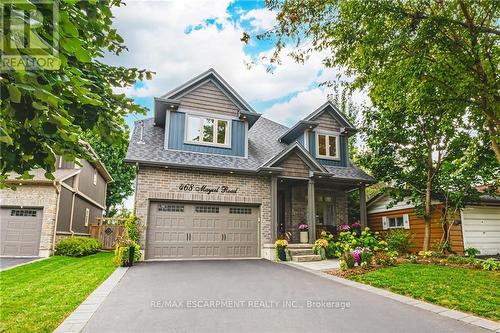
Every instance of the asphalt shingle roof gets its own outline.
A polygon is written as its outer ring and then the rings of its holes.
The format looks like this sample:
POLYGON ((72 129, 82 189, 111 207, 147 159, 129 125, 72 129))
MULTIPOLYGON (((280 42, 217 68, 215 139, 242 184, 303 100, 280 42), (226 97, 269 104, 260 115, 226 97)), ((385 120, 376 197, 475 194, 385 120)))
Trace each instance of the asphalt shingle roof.
MULTIPOLYGON (((248 171, 255 171, 261 166, 288 147, 289 145, 279 142, 279 139, 289 128, 261 116, 248 132, 248 158, 210 154, 204 154, 192 152, 168 150, 164 149, 164 128, 154 125, 153 118, 143 120, 142 143, 140 139, 141 131, 141 121, 136 121, 129 145, 126 160, 130 162, 134 162, 185 167, 196 168, 205 167, 203 168, 248 171)), ((339 167, 325 166, 328 171, 338 178, 372 181, 371 177, 355 166, 339 167)))

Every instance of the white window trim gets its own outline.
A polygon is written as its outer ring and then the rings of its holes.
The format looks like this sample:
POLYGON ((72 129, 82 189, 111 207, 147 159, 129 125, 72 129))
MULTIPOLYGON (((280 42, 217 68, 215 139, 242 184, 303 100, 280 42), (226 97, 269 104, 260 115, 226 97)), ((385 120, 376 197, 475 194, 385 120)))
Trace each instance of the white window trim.
POLYGON ((94 186, 97 185, 97 171, 98 170, 94 169, 93 180, 93 184, 94 186))
POLYGON ((90 213, 89 208, 85 208, 85 218, 84 222, 86 227, 88 227, 89 223, 89 215, 90 213))
POLYGON ((204 146, 210 146, 224 148, 231 148, 231 143, 232 119, 224 117, 216 116, 207 114, 195 113, 185 113, 185 124, 184 133, 185 131, 184 142, 186 144, 192 144, 204 146), (188 139, 188 129, 189 117, 195 117, 201 119, 200 126, 200 139, 203 138, 203 119, 206 118, 214 120, 214 141, 217 137, 216 129, 218 126, 218 121, 226 121, 227 125, 226 132, 226 143, 222 144, 215 142, 193 141, 188 139))
POLYGON ((383 230, 396 229, 410 229, 410 227, 409 214, 401 214, 403 215, 391 216, 390 217, 384 216, 382 218, 382 224, 383 230), (396 219, 398 218, 402 218, 403 220, 403 225, 399 226, 395 226, 391 227, 389 221, 389 219, 396 219))
POLYGON ((317 158, 333 160, 340 160, 340 135, 338 132, 334 132, 316 131, 315 137, 316 143, 315 141, 316 147, 316 156, 317 158), (319 135, 324 135, 326 140, 326 151, 328 155, 330 144, 328 136, 336 137, 336 156, 323 155, 319 154, 319 135))

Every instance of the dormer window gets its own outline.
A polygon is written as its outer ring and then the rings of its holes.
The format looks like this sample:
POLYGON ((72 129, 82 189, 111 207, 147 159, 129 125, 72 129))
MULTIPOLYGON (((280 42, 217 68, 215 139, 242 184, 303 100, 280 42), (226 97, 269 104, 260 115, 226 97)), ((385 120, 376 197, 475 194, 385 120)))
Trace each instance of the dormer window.
POLYGON ((230 146, 230 120, 220 119, 195 115, 186 115, 186 142, 188 143, 223 146, 230 146))
POLYGON ((335 159, 339 159, 339 136, 334 134, 330 134, 316 133, 316 140, 317 143, 316 148, 316 154, 318 158, 335 159))

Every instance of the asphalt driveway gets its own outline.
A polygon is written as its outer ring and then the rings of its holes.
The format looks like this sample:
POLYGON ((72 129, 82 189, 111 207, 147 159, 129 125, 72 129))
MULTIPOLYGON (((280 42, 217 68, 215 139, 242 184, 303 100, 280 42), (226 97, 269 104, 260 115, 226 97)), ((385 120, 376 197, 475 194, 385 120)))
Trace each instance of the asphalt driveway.
POLYGON ((41 258, 38 257, 24 258, 19 258, 11 257, 13 258, 5 257, 0 257, 0 270, 1 270, 15 266, 33 261, 41 258))
POLYGON ((352 288, 289 266, 262 260, 228 261, 145 262, 131 268, 113 290, 85 327, 85 332, 318 332, 426 332, 458 332, 471 333, 488 331, 359 289, 352 288))

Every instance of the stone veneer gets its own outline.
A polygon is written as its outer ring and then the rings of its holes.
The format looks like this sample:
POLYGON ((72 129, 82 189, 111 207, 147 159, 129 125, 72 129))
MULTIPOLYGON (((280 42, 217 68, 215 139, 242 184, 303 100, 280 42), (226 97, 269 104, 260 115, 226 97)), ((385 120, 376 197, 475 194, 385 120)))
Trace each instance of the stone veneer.
POLYGON ((54 231, 57 202, 57 195, 54 186, 50 185, 33 184, 25 184, 21 185, 17 185, 17 190, 5 189, 0 190, 0 206, 13 206, 17 207, 22 206, 26 207, 43 208, 42 226, 39 253, 39 257, 47 257, 51 254, 54 231))
MULTIPOLYGON (((260 234, 261 250, 263 245, 271 242, 271 211, 270 202, 271 198, 270 181, 269 177, 264 176, 236 174, 185 170, 168 168, 140 166, 137 176, 136 203, 136 214, 139 218, 142 225, 140 246, 144 250, 146 242, 149 201, 165 201, 171 200, 178 201, 184 201, 255 204, 260 206, 260 234), (179 189, 180 184, 196 184, 195 185, 220 186, 224 185, 230 188, 238 188, 237 194, 229 194, 213 193, 209 195, 196 192, 186 192, 179 189)), ((263 249, 260 256, 268 257, 263 249)))

